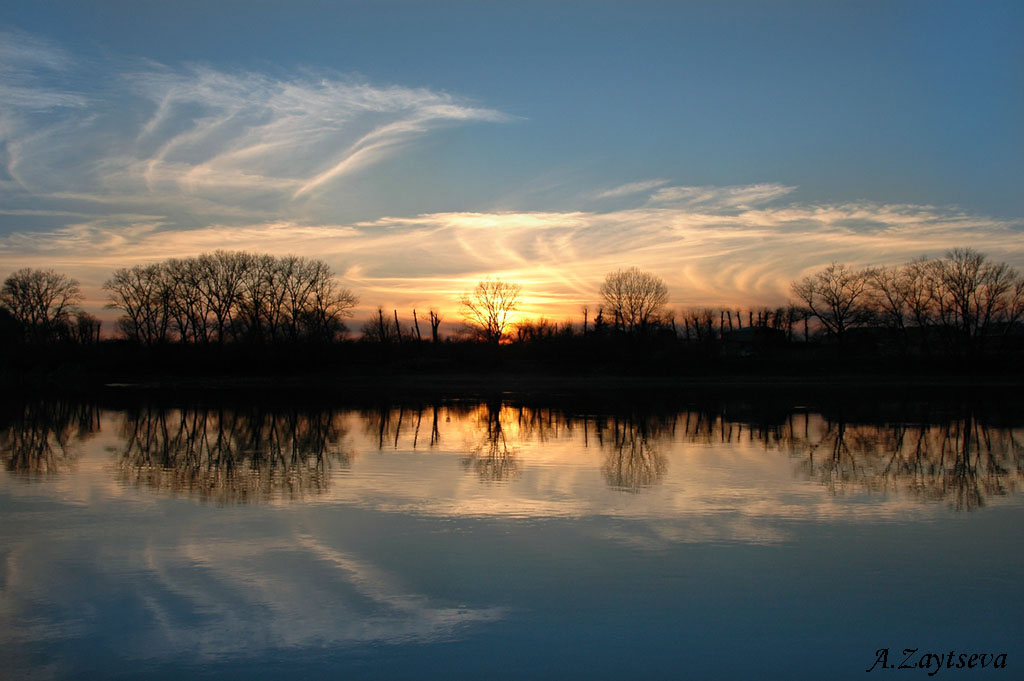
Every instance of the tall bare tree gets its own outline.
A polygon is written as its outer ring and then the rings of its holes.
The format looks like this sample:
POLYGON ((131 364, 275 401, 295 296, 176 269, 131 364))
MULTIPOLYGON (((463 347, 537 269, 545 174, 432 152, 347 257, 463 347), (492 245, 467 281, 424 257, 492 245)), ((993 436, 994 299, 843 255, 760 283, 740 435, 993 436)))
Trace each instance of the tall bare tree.
POLYGON ((689 341, 691 332, 698 342, 713 341, 716 336, 714 329, 715 318, 719 316, 719 311, 714 308, 706 307, 702 308, 690 308, 683 310, 684 325, 686 330, 686 336, 689 341))
POLYGON ((436 345, 439 341, 439 326, 442 320, 442 319, 436 309, 430 309, 428 313, 431 327, 432 342, 436 345))
POLYGON ((399 329, 393 323, 389 317, 385 316, 382 306, 378 306, 376 311, 373 317, 363 325, 362 330, 365 338, 371 338, 385 345, 398 337, 399 329))
POLYGON ((358 297, 348 289, 338 286, 329 268, 324 262, 313 260, 308 270, 311 274, 312 282, 310 301, 305 314, 307 338, 328 342, 335 340, 346 331, 343 320, 351 315, 351 309, 358 304, 358 297))
POLYGON ((170 278, 164 267, 158 264, 118 269, 104 285, 111 300, 107 307, 122 309, 126 313, 119 322, 119 327, 128 339, 149 346, 167 341, 171 326, 171 301, 170 278))
POLYGON ((833 262, 826 268, 793 284, 792 289, 794 293, 810 310, 813 316, 817 318, 829 333, 841 341, 848 329, 862 325, 871 319, 873 314, 868 302, 868 273, 864 271, 855 271, 843 264, 833 262))
POLYGON ((945 257, 932 262, 933 285, 934 291, 932 297, 941 323, 958 349, 970 351, 978 345, 978 340, 988 335, 998 323, 1007 327, 1020 319, 1024 281, 1019 274, 1005 263, 992 263, 981 253, 967 248, 950 250, 945 257))
POLYGON ((506 281, 489 279, 480 281, 474 289, 464 294, 461 300, 463 318, 476 335, 489 343, 498 344, 509 329, 513 315, 518 307, 521 290, 520 285, 506 281))
POLYGON ((51 340, 59 327, 67 325, 81 296, 78 282, 51 269, 39 270, 24 268, 9 275, 0 288, 0 302, 21 325, 28 339, 36 341, 51 340))
POLYGON ((652 274, 642 271, 635 267, 608 273, 600 289, 602 299, 624 329, 631 331, 643 330, 651 323, 657 320, 659 312, 668 300, 668 289, 660 278, 652 274))

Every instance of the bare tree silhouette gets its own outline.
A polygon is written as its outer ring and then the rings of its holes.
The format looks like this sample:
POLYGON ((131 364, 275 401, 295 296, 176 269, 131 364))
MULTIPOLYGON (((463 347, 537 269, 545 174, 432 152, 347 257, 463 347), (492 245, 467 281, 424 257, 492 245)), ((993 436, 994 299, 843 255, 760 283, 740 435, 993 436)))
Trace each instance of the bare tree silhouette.
POLYGON ((364 337, 375 340, 382 344, 387 344, 397 339, 399 334, 399 330, 389 317, 385 316, 382 306, 378 306, 375 315, 363 325, 362 330, 364 337))
POLYGON ((873 315, 868 303, 868 271, 853 271, 845 265, 833 262, 826 268, 793 284, 792 289, 794 294, 807 306, 828 332, 841 342, 848 329, 862 325, 871 319, 873 315))
POLYGON ((352 292, 338 285, 327 265, 321 261, 291 256, 278 258, 241 252, 217 251, 196 257, 116 270, 104 286, 110 298, 108 306, 125 312, 119 326, 127 338, 145 345, 154 345, 174 339, 182 343, 206 344, 242 341, 268 343, 309 341, 326 342, 337 340, 344 331, 344 321, 359 300, 352 292))
POLYGON ((510 327, 513 314, 518 308, 521 288, 518 284, 497 280, 481 280, 473 290, 464 294, 461 300, 463 318, 477 337, 489 343, 498 345, 510 327))
POLYGON ((66 327, 76 309, 75 305, 82 300, 78 282, 51 269, 39 270, 24 268, 13 273, 7 277, 0 288, 0 302, 20 324, 30 340, 37 342, 52 340, 61 327, 66 327))
POLYGON ((660 278, 652 274, 642 271, 635 267, 608 273, 600 289, 601 298, 615 317, 618 323, 628 331, 645 330, 649 324, 657 320, 659 311, 668 301, 668 289, 660 278))
POLYGON ((439 341, 439 333, 438 331, 442 318, 436 309, 430 309, 428 312, 431 329, 432 342, 436 345, 439 341))

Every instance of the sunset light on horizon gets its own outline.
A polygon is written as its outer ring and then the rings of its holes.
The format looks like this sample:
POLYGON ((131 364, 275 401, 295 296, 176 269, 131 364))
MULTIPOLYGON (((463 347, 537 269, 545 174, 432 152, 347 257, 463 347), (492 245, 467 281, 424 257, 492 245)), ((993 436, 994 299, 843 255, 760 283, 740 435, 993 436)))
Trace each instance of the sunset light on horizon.
POLYGON ((1009 17, 1020 20, 1020 6, 996 3, 977 11, 951 4, 920 6, 920 13, 839 5, 800 4, 775 11, 756 3, 696 3, 658 9, 613 4, 562 12, 530 3, 521 11, 457 4, 434 13, 410 4, 392 17, 344 2, 334 14, 301 2, 293 14, 275 6, 232 29, 230 50, 216 31, 242 6, 224 2, 201 21, 210 32, 190 33, 198 5, 172 10, 143 2, 138 17, 119 13, 117 3, 99 2, 57 13, 24 5, 3 10, 0 58, 0 269, 53 268, 81 282, 84 310, 113 321, 102 286, 115 269, 222 250, 320 258, 359 299, 350 329, 381 307, 411 318, 412 310, 440 309, 447 325, 459 319, 459 297, 484 278, 508 280, 522 285, 520 317, 580 321, 582 306, 596 307, 603 276, 622 267, 639 266, 666 281, 670 307, 785 305, 792 283, 835 260, 856 267, 895 265, 966 246, 1023 269, 1021 50, 1009 17), (481 62, 458 69, 421 34, 407 31, 420 20, 449 40, 451 52, 481 62), (507 62, 484 49, 481 37, 458 30, 456 19, 473 22, 519 61, 507 62), (396 54, 383 55, 361 31, 374 31, 396 54), (704 29, 717 31, 720 43, 694 38, 704 29))
POLYGON ((0 653, 6 673, 22 679, 279 679, 367 681, 700 680, 889 681, 891 668, 943 679, 1020 678, 1024 629, 1024 230, 1024 0, 7 0, 0 4, 0 518, 0 653))

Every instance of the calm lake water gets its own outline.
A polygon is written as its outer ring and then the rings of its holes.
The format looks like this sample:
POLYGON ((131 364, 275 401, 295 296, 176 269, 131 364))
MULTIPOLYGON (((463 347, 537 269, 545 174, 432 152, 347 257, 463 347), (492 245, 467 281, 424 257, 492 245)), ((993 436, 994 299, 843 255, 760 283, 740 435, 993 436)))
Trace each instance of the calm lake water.
POLYGON ((329 408, 235 404, 108 407, 50 400, 6 407, 0 426, 0 675, 8 678, 655 679, 799 679, 1024 678, 1024 423, 970 409, 898 411, 866 422, 796 404, 602 410, 544 407, 521 402, 468 400, 405 407, 329 408), (889 669, 905 662, 927 668, 889 669))

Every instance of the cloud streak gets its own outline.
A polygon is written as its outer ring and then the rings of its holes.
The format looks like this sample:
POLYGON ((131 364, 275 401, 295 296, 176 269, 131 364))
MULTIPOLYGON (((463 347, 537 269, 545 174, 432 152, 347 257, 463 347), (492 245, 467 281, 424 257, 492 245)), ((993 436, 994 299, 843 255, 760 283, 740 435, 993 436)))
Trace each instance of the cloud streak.
POLYGON ((650 204, 668 204, 693 208, 725 210, 731 209, 746 210, 754 206, 772 202, 793 192, 797 188, 774 183, 720 187, 710 186, 677 186, 663 187, 650 196, 650 204))
POLYGON ((0 31, 0 92, 4 105, 0 110, 8 112, 0 115, 5 130, 14 122, 9 119, 13 112, 43 112, 62 107, 83 107, 87 100, 76 91, 61 91, 37 85, 56 74, 68 70, 73 62, 63 50, 47 41, 20 32, 0 31))
POLYGON ((241 217, 279 219, 296 214, 328 216, 335 206, 327 194, 342 182, 392 157, 401 150, 442 127, 479 122, 503 122, 510 118, 497 110, 476 106, 456 96, 424 88, 376 85, 342 76, 311 74, 277 77, 251 72, 230 72, 199 65, 172 68, 150 62, 133 64, 110 76, 108 63, 102 77, 75 63, 57 47, 22 34, 6 34, 0 58, 5 105, 0 112, 0 151, 11 186, 0 186, 7 209, 37 208, 42 201, 54 209, 73 210, 78 203, 125 206, 145 202, 148 211, 165 213, 168 224, 184 227, 241 217), (84 93, 76 83, 103 83, 84 93))
POLYGON ((610 189, 599 192, 594 197, 598 199, 619 198, 647 192, 667 184, 669 184, 670 180, 658 179, 654 179, 627 183, 610 189))

